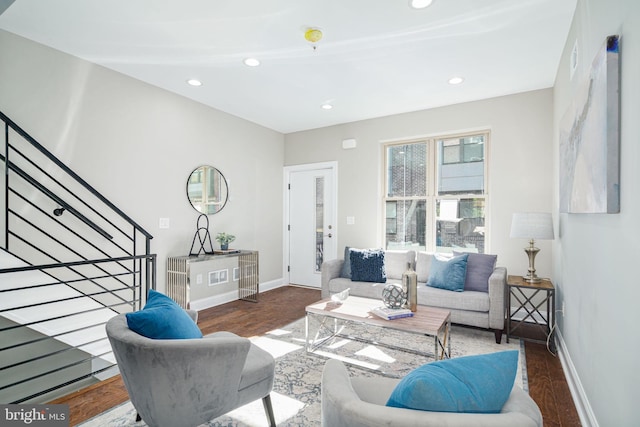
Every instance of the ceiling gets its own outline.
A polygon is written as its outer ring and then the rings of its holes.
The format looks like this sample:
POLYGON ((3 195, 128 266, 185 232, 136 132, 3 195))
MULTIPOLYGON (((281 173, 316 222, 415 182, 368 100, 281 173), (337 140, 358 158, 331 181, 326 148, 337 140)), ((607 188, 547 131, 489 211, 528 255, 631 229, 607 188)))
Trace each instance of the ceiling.
POLYGON ((82 0, 21 0, 14 2, 2 0, 10 5, 0 17, 0 28, 157 86, 282 133, 287 133, 544 88, 552 87, 577 0, 434 0, 430 7, 418 10, 409 7, 409 0, 82 0), (315 48, 304 37, 305 29, 319 27, 324 35, 315 48), (259 59, 261 66, 247 67, 242 61, 249 56, 259 59), (447 81, 454 76, 464 77, 463 83, 451 86, 447 81), (203 85, 195 88, 185 82, 191 78, 199 79, 203 85), (334 106, 329 111, 321 108, 325 102, 334 106))

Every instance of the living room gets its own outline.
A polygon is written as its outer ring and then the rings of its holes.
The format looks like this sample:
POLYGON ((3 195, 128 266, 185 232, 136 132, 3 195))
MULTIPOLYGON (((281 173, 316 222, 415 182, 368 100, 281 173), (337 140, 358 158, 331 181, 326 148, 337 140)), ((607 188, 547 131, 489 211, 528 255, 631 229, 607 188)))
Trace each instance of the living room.
POLYGON ((211 218, 211 234, 223 231, 235 234, 237 246, 260 252, 260 285, 265 290, 285 284, 283 246, 283 167, 324 162, 338 162, 338 246, 380 247, 382 218, 380 196, 382 142, 478 130, 490 130, 488 189, 489 198, 490 252, 498 255, 498 264, 507 267, 510 274, 524 274, 527 264, 523 240, 510 238, 511 217, 514 212, 537 211, 552 212, 556 239, 538 242, 541 251, 536 260, 538 275, 551 278, 556 288, 556 307, 564 306, 565 313, 557 316, 558 349, 584 425, 633 425, 635 414, 632 387, 640 378, 632 360, 640 348, 640 342, 626 331, 640 319, 632 304, 640 296, 629 269, 638 253, 640 194, 639 147, 640 125, 636 118, 640 109, 633 95, 640 93, 639 72, 640 4, 632 0, 578 0, 572 25, 565 40, 556 41, 564 46, 553 87, 292 133, 278 132, 7 32, 0 30, 0 76, 0 109, 154 234, 153 249, 158 255, 158 289, 163 290, 166 257, 188 253, 198 217, 185 198, 184 187, 189 173, 200 164, 211 164, 220 169, 228 180, 230 200, 224 211, 211 218), (571 53, 576 41, 580 48, 577 74, 585 73, 608 34, 621 35, 620 214, 573 214, 559 213, 559 125, 577 90, 577 82, 569 77, 571 53), (344 151, 342 140, 355 138, 358 147, 344 151), (158 218, 170 218, 170 228, 159 228, 158 218), (355 217, 354 224, 346 224, 345 217, 355 217))

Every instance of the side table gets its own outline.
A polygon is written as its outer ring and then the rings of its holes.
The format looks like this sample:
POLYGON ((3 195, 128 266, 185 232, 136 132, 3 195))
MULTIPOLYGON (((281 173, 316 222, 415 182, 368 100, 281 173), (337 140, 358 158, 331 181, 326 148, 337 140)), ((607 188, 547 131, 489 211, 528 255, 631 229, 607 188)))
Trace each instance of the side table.
POLYGON ((506 340, 508 344, 510 336, 536 342, 546 342, 548 338, 551 348, 555 350, 555 344, 553 337, 549 337, 553 330, 555 311, 555 289, 551 280, 543 279, 538 283, 526 282, 522 276, 508 275, 507 282, 505 303, 506 327, 507 335, 506 340), (527 334, 527 337, 515 334, 520 328, 525 329, 529 326, 534 329, 534 333, 543 332, 545 339, 538 339, 527 334))

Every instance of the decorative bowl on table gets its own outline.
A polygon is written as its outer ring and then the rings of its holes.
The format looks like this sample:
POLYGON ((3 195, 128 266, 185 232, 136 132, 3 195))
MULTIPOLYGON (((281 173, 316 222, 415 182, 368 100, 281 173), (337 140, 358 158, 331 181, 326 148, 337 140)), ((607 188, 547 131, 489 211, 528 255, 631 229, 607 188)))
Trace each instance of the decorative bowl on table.
POLYGON ((334 303, 338 304, 342 304, 344 300, 346 300, 349 296, 350 287, 344 290, 344 291, 331 295, 331 299, 334 303))

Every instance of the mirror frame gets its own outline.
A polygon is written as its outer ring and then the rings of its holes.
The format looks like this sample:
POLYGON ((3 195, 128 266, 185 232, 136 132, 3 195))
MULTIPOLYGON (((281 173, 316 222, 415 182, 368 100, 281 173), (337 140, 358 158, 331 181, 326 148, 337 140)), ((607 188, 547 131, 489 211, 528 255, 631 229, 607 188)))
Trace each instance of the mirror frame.
MULTIPOLYGON (((194 169, 188 177, 186 185, 186 191, 187 197, 192 207, 201 214, 212 215, 220 212, 226 205, 228 201, 229 193, 228 185, 225 176, 215 167, 208 165, 201 165, 194 169), (220 187, 220 191, 225 193, 219 196, 219 201, 209 203, 209 206, 214 205, 219 205, 219 207, 212 212, 207 212, 203 211, 199 208, 206 199, 204 190, 200 198, 201 202, 192 199, 189 187, 196 174, 200 174, 202 175, 200 184, 204 184, 205 189, 208 182, 207 178, 210 173, 214 173, 218 180, 217 186, 218 184, 220 187)), ((205 207, 207 204, 205 201, 205 207)))

